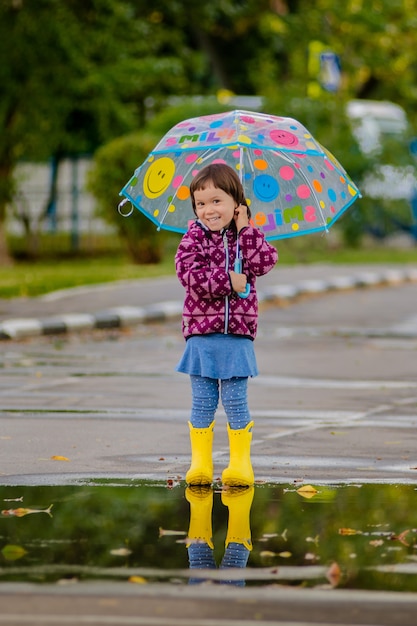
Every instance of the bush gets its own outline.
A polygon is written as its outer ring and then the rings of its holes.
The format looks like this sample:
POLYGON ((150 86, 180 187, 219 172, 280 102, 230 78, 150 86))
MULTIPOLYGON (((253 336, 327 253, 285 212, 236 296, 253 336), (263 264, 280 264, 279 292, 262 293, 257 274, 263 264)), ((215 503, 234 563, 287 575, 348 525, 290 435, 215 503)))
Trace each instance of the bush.
POLYGON ((204 101, 195 103, 188 101, 178 106, 169 108, 154 117, 142 131, 116 139, 98 149, 94 156, 94 163, 88 179, 88 188, 97 200, 99 214, 108 222, 116 226, 118 233, 126 243, 130 256, 134 262, 143 264, 158 263, 162 260, 164 246, 167 239, 167 233, 158 231, 154 224, 136 208, 132 215, 124 219, 117 210, 120 199, 119 192, 124 185, 166 132, 179 122, 189 118, 221 112, 230 109, 206 98, 204 101))
POLYGON ((220 104, 215 97, 202 97, 201 99, 183 98, 182 103, 175 106, 168 107, 156 115, 147 123, 146 128, 147 132, 159 135, 160 138, 174 126, 184 120, 201 116, 216 114, 232 110, 232 107, 220 104))
POLYGON ((89 174, 88 187, 95 197, 98 204, 98 213, 108 222, 115 225, 120 236, 126 243, 130 256, 134 262, 144 264, 157 263, 161 261, 164 241, 162 233, 158 232, 155 225, 137 209, 127 218, 122 217, 116 208, 121 200, 119 193, 123 186, 159 140, 159 137, 148 133, 135 133, 114 140, 100 148, 94 156, 94 165, 89 174))

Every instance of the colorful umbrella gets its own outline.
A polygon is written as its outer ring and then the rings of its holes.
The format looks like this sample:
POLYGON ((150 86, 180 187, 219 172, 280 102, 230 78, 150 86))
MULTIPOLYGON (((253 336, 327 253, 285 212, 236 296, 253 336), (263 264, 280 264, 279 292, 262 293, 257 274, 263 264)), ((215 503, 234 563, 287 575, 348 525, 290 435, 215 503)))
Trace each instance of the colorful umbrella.
POLYGON ((247 203, 251 210, 253 223, 271 240, 327 230, 360 195, 359 190, 333 155, 314 139, 307 129, 294 119, 247 111, 234 111, 195 118, 180 122, 166 134, 119 193, 125 197, 118 207, 129 201, 161 228, 181 233, 186 232, 190 221, 195 219, 191 206, 189 186, 196 173, 208 163, 225 163, 237 170, 244 187, 247 203))

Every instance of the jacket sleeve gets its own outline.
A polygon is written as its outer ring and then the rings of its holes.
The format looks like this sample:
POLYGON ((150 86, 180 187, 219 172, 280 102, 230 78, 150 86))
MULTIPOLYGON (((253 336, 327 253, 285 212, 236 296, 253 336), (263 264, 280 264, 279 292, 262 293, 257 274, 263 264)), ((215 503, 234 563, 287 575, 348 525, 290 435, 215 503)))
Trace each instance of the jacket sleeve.
POLYGON ((183 237, 178 247, 175 259, 175 266, 177 275, 180 282, 186 289, 188 294, 198 299, 222 298, 232 293, 232 289, 229 275, 224 268, 210 262, 209 256, 205 252, 202 242, 189 231, 183 237))
POLYGON ((274 266, 278 259, 278 253, 275 247, 270 244, 265 238, 264 234, 259 229, 249 226, 239 232, 239 243, 244 262, 244 266, 256 276, 261 276, 269 272, 274 266))

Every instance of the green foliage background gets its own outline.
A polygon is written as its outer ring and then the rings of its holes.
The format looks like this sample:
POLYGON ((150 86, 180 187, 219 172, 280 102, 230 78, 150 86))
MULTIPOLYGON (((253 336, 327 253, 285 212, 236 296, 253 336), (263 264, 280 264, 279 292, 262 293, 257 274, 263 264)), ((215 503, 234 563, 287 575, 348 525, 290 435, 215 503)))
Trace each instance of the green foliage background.
MULTIPOLYGON (((81 485, 30 487, 1 487, 2 510, 24 507, 42 510, 53 504, 51 517, 44 513, 34 513, 19 517, 0 515, 0 581, 45 582, 55 583, 66 579, 127 581, 132 572, 144 576, 147 582, 161 582, 175 580, 177 584, 188 582, 186 577, 181 578, 172 570, 189 568, 185 540, 189 528, 190 510, 182 484, 170 490, 163 484, 113 480, 81 485), (8 501, 18 496, 23 497, 23 502, 8 501), (152 568, 153 574, 146 573, 146 568, 152 568), (125 554, 111 553, 123 549, 125 554)), ((396 564, 410 564, 415 555, 417 515, 414 505, 415 489, 413 485, 356 484, 346 485, 316 486, 317 494, 310 499, 303 498, 293 485, 265 485, 256 487, 250 511, 250 523, 253 547, 248 563, 249 568, 267 568, 265 579, 254 584, 272 584, 267 569, 283 572, 279 583, 303 588, 328 585, 324 572, 335 562, 340 569, 339 588, 397 591, 415 591, 416 573, 403 574, 395 571, 396 564), (313 564, 325 570, 320 576, 308 576, 313 564), (298 575, 286 579, 285 566, 296 567, 298 575), (378 572, 379 566, 392 567, 392 572, 378 572)), ((219 491, 214 490, 212 524, 215 562, 219 565, 224 554, 231 498, 226 502, 219 491)))
MULTIPOLYGON (((207 96, 213 104, 218 94, 230 93, 261 96, 268 111, 286 115, 297 114, 325 146, 332 150, 357 183, 370 163, 363 163, 348 137, 343 116, 345 103, 351 98, 386 99, 396 102, 406 109, 413 131, 417 120, 417 69, 414 52, 417 0, 348 0, 340 4, 329 0, 214 0, 206 4, 191 0, 86 0, 0 0, 0 213, 0 259, 7 257, 7 243, 4 225, 6 210, 15 190, 14 170, 21 159, 41 160, 94 152, 109 142, 120 138, 133 151, 122 164, 119 155, 124 153, 121 144, 110 147, 119 159, 113 168, 120 188, 140 159, 146 144, 141 134, 161 134, 164 125, 151 119, 159 113, 168 116, 173 97, 207 96), (318 84, 312 49, 314 42, 338 54, 341 60, 342 80, 337 94, 326 92, 318 84)), ((374 208, 365 200, 360 203, 349 237, 358 241, 365 224, 376 218, 374 208)), ((107 210, 96 172, 93 185, 101 211, 111 214, 114 198, 113 186, 109 191, 107 210)), ((143 228, 145 256, 152 260, 161 254, 151 236, 143 228)), ((118 225, 133 256, 138 260, 124 226, 118 225)), ((97 155, 98 168, 104 169, 105 156, 100 150, 97 155)), ((183 108, 184 117, 192 116, 183 108)))

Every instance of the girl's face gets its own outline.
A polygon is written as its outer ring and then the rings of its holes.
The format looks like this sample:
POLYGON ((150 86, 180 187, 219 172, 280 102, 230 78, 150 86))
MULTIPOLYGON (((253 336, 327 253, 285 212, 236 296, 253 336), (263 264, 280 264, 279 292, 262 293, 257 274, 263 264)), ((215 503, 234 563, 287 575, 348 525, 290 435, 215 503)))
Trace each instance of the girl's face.
POLYGON ((234 212, 237 205, 234 198, 221 189, 215 188, 211 182, 203 189, 194 191, 194 198, 197 218, 211 231, 219 231, 229 226, 234 217, 234 212))

